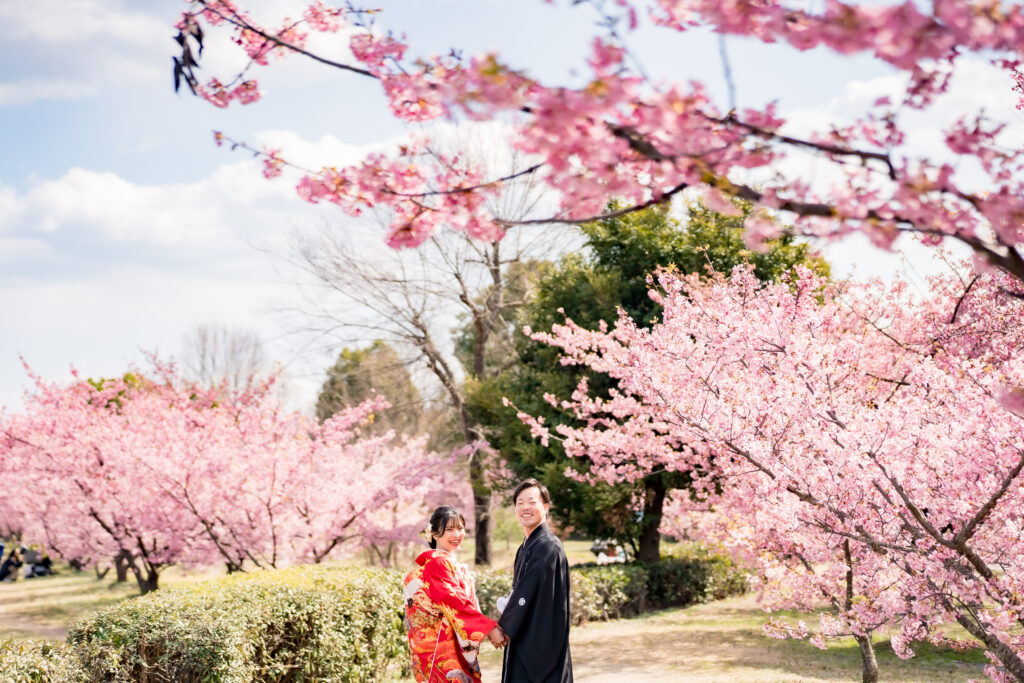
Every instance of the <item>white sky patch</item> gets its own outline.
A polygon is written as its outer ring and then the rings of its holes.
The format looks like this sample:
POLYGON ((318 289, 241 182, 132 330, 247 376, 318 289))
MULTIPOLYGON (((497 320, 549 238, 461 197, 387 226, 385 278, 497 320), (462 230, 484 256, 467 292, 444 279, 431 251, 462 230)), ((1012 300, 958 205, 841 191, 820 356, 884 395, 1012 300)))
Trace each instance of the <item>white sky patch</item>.
MULTIPOLYGON (((960 114, 983 108, 994 120, 1009 122, 1004 143, 1019 146, 1024 140, 1024 132, 1008 78, 1003 71, 978 59, 961 59, 947 92, 926 113, 908 109, 900 112, 900 125, 906 134, 905 143, 893 153, 897 164, 902 159, 926 159, 934 163, 949 162, 956 170, 956 177, 960 182, 983 189, 986 180, 980 169, 966 164, 945 145, 945 131, 960 114)), ((887 280, 899 275, 913 282, 920 282, 922 278, 949 270, 938 251, 922 245, 912 237, 900 237, 889 252, 876 248, 864 235, 855 234, 837 241, 811 240, 832 265, 835 277, 862 279, 879 276, 887 280)), ((848 124, 866 112, 878 98, 888 96, 895 104, 901 100, 905 81, 902 76, 886 76, 863 81, 852 81, 846 84, 842 94, 819 106, 780 112, 787 122, 782 132, 807 139, 810 131, 825 132, 828 126, 848 124)), ((759 170, 749 174, 738 174, 737 179, 750 183, 763 182, 767 173, 778 174, 783 178, 803 180, 822 193, 828 193, 830 187, 845 184, 847 180, 840 167, 819 155, 803 150, 789 149, 787 157, 767 171, 759 170)), ((969 248, 948 238, 943 244, 957 258, 970 258, 969 248)))
POLYGON ((150 14, 128 11, 128 4, 106 0, 32 0, 32 2, 20 2, 16 1, 0 3, 0 40, 41 42, 51 44, 74 43, 88 43, 98 38, 107 41, 113 40, 139 44, 149 44, 157 34, 162 38, 168 34, 168 27, 157 18, 150 14))
POLYGON ((188 244, 193 246, 216 245, 228 238, 239 239, 265 229, 277 229, 284 217, 296 212, 294 188, 281 183, 272 183, 263 178, 255 161, 247 160, 219 167, 210 177, 195 183, 161 186, 137 185, 113 173, 74 168, 58 179, 40 182, 19 197, 7 187, 0 195, 0 205, 7 209, 0 216, 0 229, 52 233, 74 231, 94 235, 97 239, 163 245, 188 244))
POLYGON ((37 239, 21 238, 8 238, 0 237, 0 263, 11 262, 31 258, 37 258, 46 254, 51 250, 45 241, 37 239))
MULTIPOLYGON (((994 121, 1008 123, 1002 142, 1009 147, 1019 147, 1024 141, 1024 117, 1016 109, 1017 98, 1011 90, 1011 82, 1005 71, 979 59, 960 58, 947 91, 925 112, 909 109, 898 110, 898 122, 906 137, 903 145, 894 152, 894 162, 903 159, 927 159, 934 163, 949 162, 954 166, 961 181, 984 183, 976 168, 969 167, 945 146, 945 133, 961 115, 982 110, 994 121)), ((781 132, 808 139, 810 131, 827 132, 828 126, 849 124, 868 110, 876 99, 887 95, 897 107, 903 91, 905 80, 902 76, 887 76, 864 81, 852 81, 847 84, 842 94, 827 103, 811 108, 782 111, 782 115, 787 121, 781 132)), ((785 176, 831 182, 842 181, 842 175, 824 171, 830 162, 800 161, 806 157, 815 155, 797 153, 777 170, 785 171, 785 176)))
MULTIPOLYGON (((3 359, 1 404, 11 405, 18 398, 16 388, 25 384, 25 376, 16 357, 21 354, 34 370, 50 378, 69 378, 69 367, 74 366, 86 377, 122 375, 131 363, 143 364, 143 351, 158 352, 165 358, 176 352, 183 336, 194 324, 215 320, 225 324, 250 326, 253 320, 266 318, 261 302, 273 296, 276 285, 256 269, 250 278, 231 281, 196 274, 187 278, 172 270, 126 266, 94 279, 39 284, 29 287, 0 290, 0 308, 6 313, 0 321, 0 355, 3 359), (53 334, 51 319, 61 319, 61 335, 53 334)), ((257 331, 267 335, 267 327, 257 331)))
POLYGON ((333 166, 342 167, 358 163, 368 154, 373 151, 386 152, 392 151, 397 145, 397 140, 362 146, 349 144, 332 135, 326 135, 314 140, 304 138, 295 131, 285 130, 266 130, 258 133, 255 138, 257 148, 265 150, 280 150, 283 157, 292 163, 312 171, 317 171, 324 166, 333 166))
POLYGON ((0 83, 0 106, 16 106, 28 104, 40 100, 73 100, 95 95, 98 90, 98 85, 89 83, 83 83, 60 79, 41 79, 24 81, 13 83, 0 83))

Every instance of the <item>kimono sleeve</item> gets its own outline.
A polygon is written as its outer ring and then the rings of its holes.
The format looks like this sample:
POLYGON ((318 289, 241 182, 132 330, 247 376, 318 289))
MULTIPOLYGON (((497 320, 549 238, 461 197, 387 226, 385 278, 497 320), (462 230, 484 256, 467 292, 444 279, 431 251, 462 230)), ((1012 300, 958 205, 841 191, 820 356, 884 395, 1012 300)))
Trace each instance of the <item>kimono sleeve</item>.
POLYGON ((458 579, 451 563, 443 558, 435 558, 426 563, 422 572, 424 590, 429 598, 446 616, 459 637, 464 641, 469 641, 479 644, 497 623, 480 612, 471 593, 463 588, 458 579))
POLYGON ((507 635, 514 639, 523 627, 525 623, 529 623, 532 614, 539 600, 549 605, 552 600, 551 589, 554 585, 553 576, 558 564, 558 553, 552 544, 540 543, 527 554, 518 580, 498 623, 507 635))

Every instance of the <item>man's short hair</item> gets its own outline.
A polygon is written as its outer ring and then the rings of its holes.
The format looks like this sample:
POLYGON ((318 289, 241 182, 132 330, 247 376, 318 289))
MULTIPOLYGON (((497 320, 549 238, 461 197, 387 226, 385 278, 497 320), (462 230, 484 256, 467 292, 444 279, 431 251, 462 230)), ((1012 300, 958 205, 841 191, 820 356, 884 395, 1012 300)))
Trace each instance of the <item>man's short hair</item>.
POLYGON ((528 478, 520 483, 514 491, 512 499, 513 505, 516 503, 517 499, 521 492, 529 488, 538 488, 542 502, 546 504, 551 504, 551 499, 548 490, 541 482, 534 478, 528 478))

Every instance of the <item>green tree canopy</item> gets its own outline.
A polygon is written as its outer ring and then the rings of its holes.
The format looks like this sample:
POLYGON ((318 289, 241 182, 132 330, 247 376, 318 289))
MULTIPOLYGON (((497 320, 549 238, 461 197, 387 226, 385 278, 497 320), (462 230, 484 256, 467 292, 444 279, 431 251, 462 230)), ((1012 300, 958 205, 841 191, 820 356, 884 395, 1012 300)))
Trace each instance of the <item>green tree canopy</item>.
MULTIPOLYGON (((650 298, 648 276, 662 266, 686 273, 729 272, 736 264, 751 263, 758 278, 775 281, 801 263, 827 275, 829 266, 804 243, 787 237, 771 242, 763 253, 747 249, 742 240, 742 222, 750 206, 739 206, 741 215, 728 217, 694 204, 684 219, 676 218, 664 208, 657 207, 582 226, 587 248, 543 267, 529 297, 518 311, 516 329, 526 325, 544 331, 567 317, 583 327, 594 329, 603 321, 613 324, 620 308, 641 325, 649 325, 661 315, 661 307, 650 298)), ((489 425, 489 439, 519 476, 535 476, 546 484, 553 495, 553 511, 563 523, 588 536, 615 538, 631 546, 640 558, 656 562, 659 550, 658 528, 666 493, 687 486, 689 477, 684 473, 657 473, 636 484, 582 484, 564 475, 567 468, 585 472, 587 462, 566 456, 559 442, 544 448, 501 402, 507 396, 515 405, 553 425, 572 420, 542 400, 545 393, 568 397, 584 375, 580 369, 560 364, 558 350, 520 335, 515 336, 516 361, 507 370, 475 387, 469 402, 479 424, 489 425)), ((611 386, 610 378, 589 374, 591 391, 605 393, 611 386)))

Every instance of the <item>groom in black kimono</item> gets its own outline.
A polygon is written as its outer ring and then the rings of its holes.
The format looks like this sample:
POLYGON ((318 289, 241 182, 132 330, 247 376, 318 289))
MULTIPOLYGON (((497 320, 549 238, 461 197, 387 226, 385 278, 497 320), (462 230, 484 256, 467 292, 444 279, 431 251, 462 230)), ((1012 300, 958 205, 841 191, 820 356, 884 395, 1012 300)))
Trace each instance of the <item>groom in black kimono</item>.
POLYGON ((547 488, 535 479, 527 479, 518 486, 513 496, 516 517, 522 526, 526 537, 516 554, 512 590, 498 624, 507 636, 508 644, 504 654, 502 683, 572 683, 573 679, 569 643, 569 574, 567 560, 560 541, 545 524, 551 500, 547 488))

